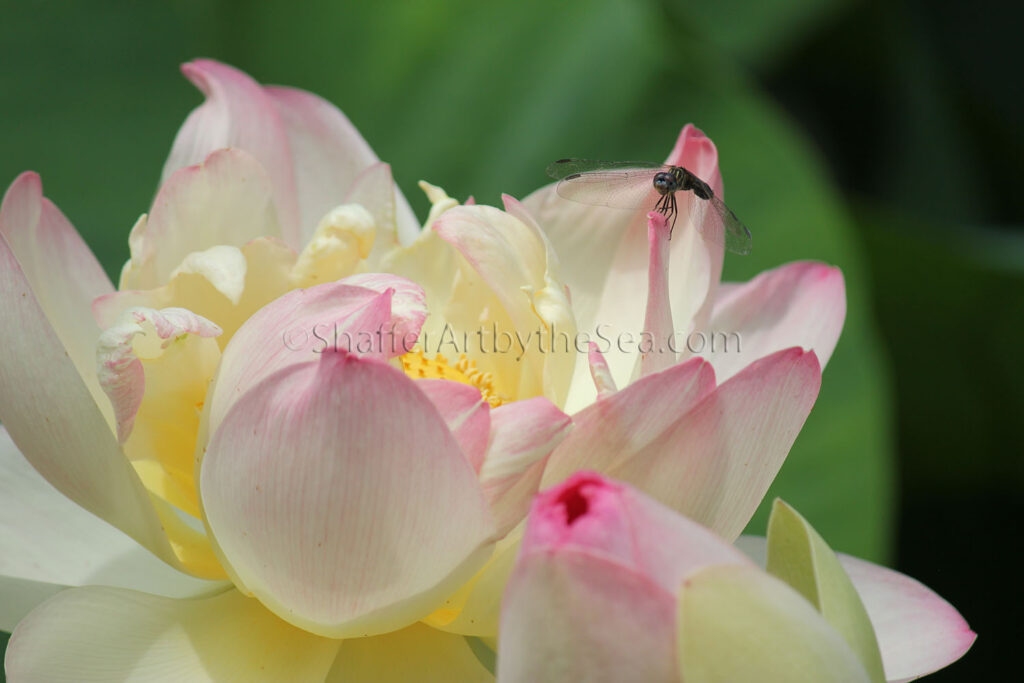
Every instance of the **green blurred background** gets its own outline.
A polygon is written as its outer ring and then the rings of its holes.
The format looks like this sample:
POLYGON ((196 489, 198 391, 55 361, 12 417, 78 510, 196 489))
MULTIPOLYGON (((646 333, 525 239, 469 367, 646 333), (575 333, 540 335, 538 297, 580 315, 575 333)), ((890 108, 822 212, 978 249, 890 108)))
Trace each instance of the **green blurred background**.
MULTIPOLYGON (((698 124, 718 145, 728 201, 755 234, 752 256, 727 258, 726 279, 740 280, 787 261, 809 257, 840 265, 846 276, 850 309, 842 339, 824 375, 822 394, 773 490, 802 511, 836 549, 887 563, 929 584, 957 606, 980 636, 972 652, 934 681, 997 680, 1010 671, 999 656, 1017 647, 1020 545, 1014 528, 1022 513, 1024 374, 1017 353, 1024 329, 1022 208, 1024 95, 1020 84, 1022 3, 882 2, 874 0, 636 1, 486 3, 468 0, 347 3, 316 0, 292 4, 265 1, 53 2, 0 2, 0 183, 29 168, 41 172, 46 192, 77 226, 114 278, 127 256, 127 232, 151 201, 165 156, 180 122, 202 99, 176 70, 181 61, 204 55, 235 64, 261 81, 304 87, 338 104, 386 161, 422 219, 428 206, 414 185, 422 177, 458 196, 494 204, 502 191, 522 197, 545 182, 544 165, 559 157, 663 159, 686 121, 698 124)), ((762 534, 766 517, 760 512, 750 530, 762 534)))

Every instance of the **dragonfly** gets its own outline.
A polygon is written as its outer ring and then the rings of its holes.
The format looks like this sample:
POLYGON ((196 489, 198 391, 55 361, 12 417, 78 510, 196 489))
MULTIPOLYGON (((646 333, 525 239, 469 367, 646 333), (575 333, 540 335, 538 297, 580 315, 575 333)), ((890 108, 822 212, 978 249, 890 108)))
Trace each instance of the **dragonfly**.
POLYGON ((617 162, 577 159, 562 159, 547 166, 548 175, 559 180, 556 189, 558 196, 581 203, 614 208, 635 209, 651 205, 670 222, 670 240, 679 211, 678 193, 683 193, 684 215, 690 216, 704 238, 737 254, 748 254, 751 249, 751 235, 748 229, 713 191, 706 182, 684 167, 648 162, 625 161, 617 162))

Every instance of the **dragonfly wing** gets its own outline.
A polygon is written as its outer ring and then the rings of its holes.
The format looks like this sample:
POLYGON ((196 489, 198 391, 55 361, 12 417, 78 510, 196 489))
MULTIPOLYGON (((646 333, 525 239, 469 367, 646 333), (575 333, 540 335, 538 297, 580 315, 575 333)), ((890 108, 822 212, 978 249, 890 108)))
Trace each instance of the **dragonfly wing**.
POLYGON ((665 169, 670 168, 658 163, 639 161, 609 161, 578 159, 563 159, 550 164, 546 169, 549 176, 556 179, 561 179, 571 175, 601 171, 616 171, 632 169, 665 169))
POLYGON ((691 194, 690 202, 695 222, 704 239, 724 247, 731 252, 742 255, 750 254, 752 245, 752 239, 749 230, 719 198, 715 197, 708 200, 703 200, 691 194))
POLYGON ((586 204, 616 208, 631 209, 643 207, 649 205, 652 209, 657 200, 653 184, 653 176, 656 171, 633 169, 615 172, 604 172, 598 171, 569 176, 560 180, 556 187, 556 192, 561 197, 586 204))

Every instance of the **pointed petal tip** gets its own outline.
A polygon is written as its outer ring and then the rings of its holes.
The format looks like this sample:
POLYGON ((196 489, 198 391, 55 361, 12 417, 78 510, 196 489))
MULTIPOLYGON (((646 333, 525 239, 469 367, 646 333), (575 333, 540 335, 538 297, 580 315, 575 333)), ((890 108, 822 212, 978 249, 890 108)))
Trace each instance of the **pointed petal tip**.
POLYGON ((792 365, 793 370, 801 373, 808 386, 816 392, 820 390, 822 378, 822 367, 817 355, 813 349, 806 349, 796 346, 781 351, 756 361, 752 365, 763 364, 792 365))
POLYGON ((917 679, 944 668, 963 657, 975 642, 977 635, 968 625, 965 619, 954 606, 927 586, 914 578, 871 562, 839 553, 839 558, 845 571, 853 582, 874 626, 888 680, 894 683, 902 683, 917 679))
POLYGON ((246 75, 242 71, 226 63, 211 58, 201 57, 182 63, 179 68, 181 72, 191 81, 195 82, 194 78, 203 78, 211 71, 221 71, 238 75, 246 75))
POLYGON ((680 136, 685 136, 693 138, 707 138, 706 134, 692 122, 688 122, 682 129, 680 136))
POLYGON ((393 367, 381 356, 375 353, 360 353, 345 348, 341 345, 332 344, 326 346, 320 353, 319 364, 322 372, 327 372, 331 373, 342 372, 349 368, 354 368, 364 366, 371 366, 385 368, 384 372, 392 371, 404 376, 402 372, 393 367))
POLYGON ((721 174, 719 169, 717 148, 712 139, 706 136, 704 132, 691 123, 684 126, 666 163, 684 167, 706 182, 710 184, 716 195, 721 195, 723 190, 721 174))
POLYGON ((667 226, 667 220, 666 216, 659 212, 656 211, 652 211, 647 214, 649 228, 653 230, 664 230, 667 226))
POLYGON ((206 79, 207 73, 211 67, 216 67, 220 63, 205 58, 201 58, 182 63, 179 68, 184 77, 188 80, 205 94, 207 85, 206 79))
POLYGON ((817 353, 812 349, 801 349, 804 358, 809 367, 813 367, 820 376, 821 373, 821 365, 817 353))
POLYGON ((681 148, 685 142, 701 146, 702 148, 707 147, 711 151, 717 151, 713 141, 707 136, 703 130, 692 123, 687 123, 683 127, 677 140, 677 147, 681 148))
POLYGON ((508 193, 502 193, 501 198, 506 212, 511 212, 515 209, 521 209, 522 205, 520 200, 508 193))
POLYGON ((781 350, 757 360, 750 364, 752 366, 763 364, 790 363, 805 366, 809 369, 813 368, 820 373, 820 364, 817 355, 813 349, 806 349, 800 346, 793 346, 781 350))
POLYGON ((42 186, 41 177, 38 172, 31 170, 27 170, 20 173, 13 181, 10 186, 9 192, 16 187, 20 188, 23 186, 33 189, 37 194, 42 194, 42 186))
POLYGON ((843 299, 845 303, 845 280, 841 267, 819 261, 806 260, 789 263, 767 272, 771 273, 783 269, 788 270, 792 277, 803 280, 805 284, 813 286, 828 286, 837 288, 839 294, 843 294, 843 299))
POLYGON ((681 362, 680 364, 699 368, 703 371, 709 371, 714 373, 714 369, 713 364, 708 361, 705 357, 698 355, 681 362))

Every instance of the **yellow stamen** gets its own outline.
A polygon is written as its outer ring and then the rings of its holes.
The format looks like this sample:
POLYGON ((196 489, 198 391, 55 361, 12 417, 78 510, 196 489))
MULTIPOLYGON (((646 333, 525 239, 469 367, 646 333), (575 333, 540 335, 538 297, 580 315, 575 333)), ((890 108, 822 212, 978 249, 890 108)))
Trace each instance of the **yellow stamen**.
POLYGON ((427 358, 420 349, 414 349, 400 358, 406 374, 414 379, 443 379, 463 383, 477 388, 481 393, 483 399, 493 407, 501 406, 506 401, 494 390, 492 374, 478 369, 474 361, 461 354, 457 362, 452 365, 445 356, 438 354, 432 359, 427 358))

